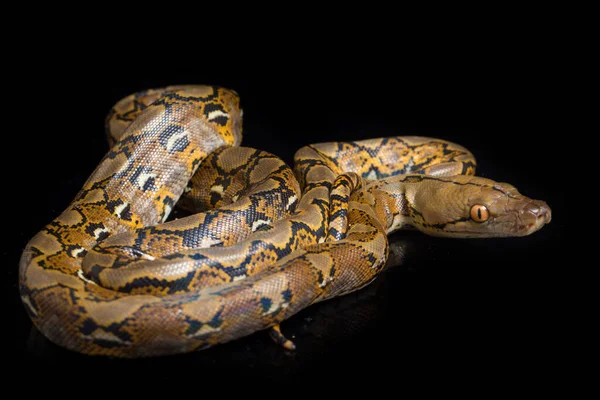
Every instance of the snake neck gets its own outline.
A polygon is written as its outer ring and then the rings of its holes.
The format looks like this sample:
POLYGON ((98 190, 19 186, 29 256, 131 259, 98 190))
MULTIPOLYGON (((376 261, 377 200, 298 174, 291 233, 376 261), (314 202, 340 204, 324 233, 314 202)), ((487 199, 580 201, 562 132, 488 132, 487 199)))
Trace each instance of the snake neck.
MULTIPOLYGON (((431 202, 440 202, 426 194, 429 190, 444 192, 444 185, 448 183, 451 178, 438 179, 430 176, 425 180, 423 174, 405 174, 374 181, 366 185, 363 189, 356 192, 351 200, 370 205, 376 217, 384 228, 387 234, 403 229, 415 229, 422 230, 428 221, 425 217, 422 205, 431 202)), ((445 203, 453 203, 449 195, 445 203)), ((445 209, 441 203, 439 210, 445 209)))
POLYGON ((415 195, 416 188, 412 185, 402 183, 395 179, 390 180, 382 180, 373 182, 367 185, 361 190, 356 191, 352 196, 351 201, 368 205, 372 208, 377 219, 388 234, 400 229, 412 227, 413 223, 412 212, 415 209, 411 206, 411 202, 415 195))

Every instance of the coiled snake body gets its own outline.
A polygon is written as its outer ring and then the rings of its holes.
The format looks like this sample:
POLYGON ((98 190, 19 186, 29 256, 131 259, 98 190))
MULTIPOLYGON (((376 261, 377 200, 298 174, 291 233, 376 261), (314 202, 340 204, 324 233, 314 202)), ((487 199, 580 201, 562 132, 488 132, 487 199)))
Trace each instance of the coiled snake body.
POLYGON ((20 291, 24 305, 37 328, 54 343, 78 352, 125 357, 140 357, 194 351, 273 327, 273 336, 287 347, 292 347, 278 331, 278 324, 309 305, 359 289, 373 281, 384 266, 388 254, 387 233, 409 225, 431 235, 459 237, 520 236, 534 232, 550 220, 550 210, 543 202, 526 199, 512 186, 473 176, 476 162, 467 149, 442 140, 418 137, 393 137, 345 143, 323 143, 304 147, 295 154, 294 172, 278 158, 266 152, 237 146, 241 143, 241 112, 236 92, 208 86, 178 86, 135 94, 117 103, 106 121, 112 147, 68 208, 27 243, 20 262, 20 291), (175 204, 197 213, 164 223, 175 204))

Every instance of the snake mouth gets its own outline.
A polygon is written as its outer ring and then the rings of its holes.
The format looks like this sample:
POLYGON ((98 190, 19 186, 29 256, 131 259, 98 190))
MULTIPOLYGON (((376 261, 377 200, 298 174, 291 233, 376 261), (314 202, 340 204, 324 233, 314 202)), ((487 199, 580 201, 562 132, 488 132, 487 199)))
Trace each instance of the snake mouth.
POLYGON ((520 235, 502 232, 493 232, 467 231, 463 231, 459 233, 461 234, 454 237, 459 238, 463 237, 470 238, 502 238, 518 236, 520 235))

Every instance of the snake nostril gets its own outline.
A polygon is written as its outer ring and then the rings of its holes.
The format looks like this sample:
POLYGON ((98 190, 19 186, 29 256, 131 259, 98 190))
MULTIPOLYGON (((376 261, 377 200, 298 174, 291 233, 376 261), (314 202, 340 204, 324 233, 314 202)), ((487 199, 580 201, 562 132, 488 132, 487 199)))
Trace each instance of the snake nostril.
POLYGON ((531 206, 528 211, 530 213, 536 215, 540 214, 541 210, 540 208, 535 206, 531 206))

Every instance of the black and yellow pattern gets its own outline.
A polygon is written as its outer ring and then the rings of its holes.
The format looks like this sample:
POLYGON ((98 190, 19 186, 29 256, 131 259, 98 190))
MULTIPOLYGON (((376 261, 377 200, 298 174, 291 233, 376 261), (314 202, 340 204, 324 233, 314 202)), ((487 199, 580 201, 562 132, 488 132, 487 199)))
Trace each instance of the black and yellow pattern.
POLYGON ((69 207, 30 241, 22 255, 20 266, 20 289, 23 302, 37 328, 55 343, 77 352, 125 357, 140 357, 187 352, 201 349, 272 327, 272 337, 288 348, 294 347, 279 331, 279 323, 311 304, 359 289, 373 281, 385 265, 388 252, 387 233, 409 225, 429 234, 460 237, 517 236, 531 233, 550 220, 550 211, 544 203, 527 199, 510 186, 474 176, 475 160, 465 148, 442 140, 417 137, 394 137, 344 143, 324 143, 307 146, 296 152, 294 171, 270 153, 241 147, 241 113, 237 93, 226 89, 206 86, 177 86, 134 94, 117 103, 105 122, 112 147, 69 207), (175 204, 195 213, 185 218, 165 222, 175 204), (490 213, 483 219, 470 217, 474 205, 490 213))

